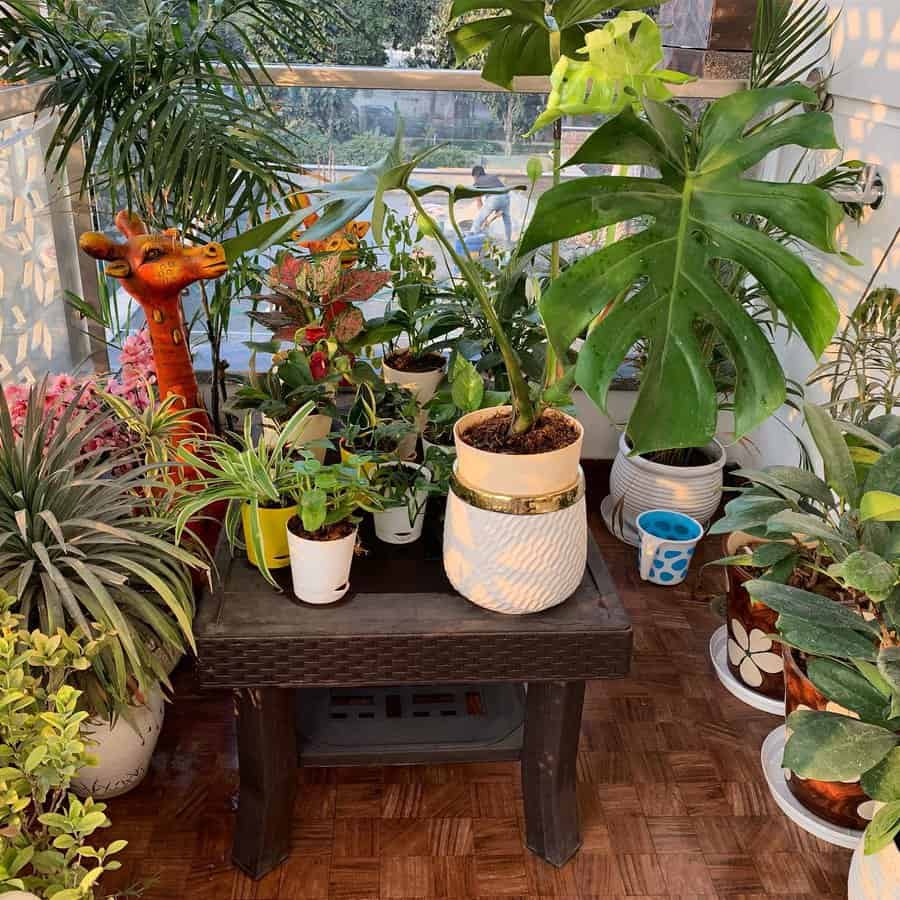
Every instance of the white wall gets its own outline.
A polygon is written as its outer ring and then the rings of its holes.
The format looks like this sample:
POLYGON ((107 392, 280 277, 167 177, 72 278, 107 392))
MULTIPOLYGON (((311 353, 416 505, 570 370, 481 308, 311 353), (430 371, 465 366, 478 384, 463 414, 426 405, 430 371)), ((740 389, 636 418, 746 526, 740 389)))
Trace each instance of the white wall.
MULTIPOLYGON (((860 226, 848 221, 840 230, 840 246, 863 264, 854 268, 835 258, 810 254, 810 260, 833 293, 844 316, 856 306, 869 280, 900 225, 900 0, 828 0, 835 11, 844 6, 832 41, 832 60, 836 73, 830 86, 834 99, 833 119, 844 157, 877 164, 887 188, 887 197, 878 210, 867 212, 860 226)), ((752 437, 765 464, 797 462, 797 449, 789 434, 775 422, 768 422, 752 437)), ((799 339, 778 348, 787 375, 804 382, 816 364, 799 339)), ((874 286, 889 284, 900 287, 900 240, 897 240, 874 286)), ((786 153, 772 162, 763 177, 784 180, 793 165, 793 154, 786 153)), ((807 392, 813 402, 825 399, 825 389, 807 392)), ((837 158, 818 160, 820 173, 836 162, 837 158)), ((782 418, 795 423, 798 416, 783 410, 782 418)))

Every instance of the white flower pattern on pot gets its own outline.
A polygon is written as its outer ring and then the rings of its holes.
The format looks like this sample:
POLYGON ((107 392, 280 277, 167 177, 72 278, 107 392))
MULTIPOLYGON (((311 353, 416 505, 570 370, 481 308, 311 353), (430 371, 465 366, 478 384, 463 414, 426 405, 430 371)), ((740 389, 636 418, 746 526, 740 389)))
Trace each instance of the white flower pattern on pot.
MULTIPOLYGON (((859 720, 859 714, 834 701, 828 701, 823 711, 859 720)), ((857 810, 859 816, 870 820, 874 815, 874 810, 870 816, 862 810, 871 808, 864 801, 857 810)), ((800 703, 793 712, 804 711, 814 711, 810 706, 800 703)), ((789 769, 783 768, 783 773, 786 780, 790 780, 795 774, 789 769)), ((785 742, 790 739, 793 732, 791 728, 785 725, 785 742)), ((844 779, 839 783, 854 784, 858 782, 858 778, 844 779)), ((798 780, 807 780, 800 776, 796 776, 798 780)))
POLYGON ((875 814, 885 805, 885 803, 870 799, 861 803, 857 809, 857 815, 861 818, 870 821, 874 818, 875 814))
POLYGON ((738 668, 741 679, 752 688, 761 687, 763 680, 762 673, 775 674, 783 672, 783 660, 781 655, 772 651, 773 642, 761 629, 753 628, 748 634, 742 623, 736 618, 731 619, 731 634, 728 640, 728 652, 731 662, 738 668))

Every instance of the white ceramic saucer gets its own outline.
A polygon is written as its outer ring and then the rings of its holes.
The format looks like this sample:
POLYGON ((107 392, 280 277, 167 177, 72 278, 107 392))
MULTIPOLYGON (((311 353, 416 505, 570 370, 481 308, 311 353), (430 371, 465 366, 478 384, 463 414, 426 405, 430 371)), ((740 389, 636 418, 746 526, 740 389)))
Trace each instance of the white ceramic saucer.
POLYGON ((771 793, 779 808, 794 822, 809 833, 831 844, 849 849, 855 849, 858 845, 863 832, 859 830, 840 827, 828 823, 811 812, 792 794, 787 785, 782 765, 783 753, 786 739, 784 725, 780 725, 765 739, 761 752, 761 760, 766 780, 771 793))

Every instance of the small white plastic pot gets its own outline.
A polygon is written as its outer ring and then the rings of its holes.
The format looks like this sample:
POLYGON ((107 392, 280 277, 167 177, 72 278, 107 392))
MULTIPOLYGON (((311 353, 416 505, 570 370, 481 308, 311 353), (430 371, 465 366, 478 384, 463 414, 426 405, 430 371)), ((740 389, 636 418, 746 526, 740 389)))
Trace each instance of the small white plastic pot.
MULTIPOLYGON (((410 502, 401 506, 388 508, 372 514, 377 538, 386 543, 398 545, 412 543, 421 537, 425 517, 428 491, 420 489, 415 492, 415 499, 407 497, 410 502), (410 523, 410 508, 417 510, 414 520, 410 523)), ((420 466, 416 463, 402 462, 398 461, 381 464, 385 466, 402 465, 419 471, 426 480, 431 481, 432 473, 424 466, 420 466)))
POLYGON ((110 799, 126 793, 136 787, 146 775, 159 737, 164 717, 164 698, 161 690, 157 687, 150 692, 146 705, 129 708, 128 717, 119 716, 114 724, 104 720, 88 719, 83 727, 88 746, 88 751, 98 759, 98 765, 81 768, 72 781, 72 789, 80 796, 90 796, 98 800, 110 799))
POLYGON ((848 900, 886 900, 900 896, 900 851, 894 841, 890 843, 875 855, 865 855, 863 837, 855 850, 852 858, 848 883, 848 900))
POLYGON ((298 536, 288 529, 288 540, 293 587, 295 595, 303 602, 318 605, 334 603, 343 597, 349 589, 349 579, 357 537, 357 528, 345 537, 329 541, 315 541, 298 536))
MULTIPOLYGON (((577 440, 565 447, 547 452, 515 455, 485 451, 467 444, 461 436, 471 427, 483 421, 511 410, 510 405, 475 411, 460 418, 454 429, 457 458, 457 476, 462 483, 475 490, 514 497, 526 497, 539 496, 569 489, 578 483, 580 459, 584 430, 580 423, 570 416, 565 416, 578 432, 577 440)), ((566 415, 557 411, 557 415, 566 415)))
POLYGON ((384 359, 382 365, 382 373, 385 383, 399 385, 411 391, 420 405, 426 404, 434 395, 444 376, 445 364, 435 370, 420 372, 409 372, 392 368, 384 359))
POLYGON ((456 450, 454 445, 443 445, 434 443, 428 440, 423 433, 421 437, 422 442, 423 456, 427 456, 429 452, 432 448, 439 450, 450 457, 456 457, 456 450))

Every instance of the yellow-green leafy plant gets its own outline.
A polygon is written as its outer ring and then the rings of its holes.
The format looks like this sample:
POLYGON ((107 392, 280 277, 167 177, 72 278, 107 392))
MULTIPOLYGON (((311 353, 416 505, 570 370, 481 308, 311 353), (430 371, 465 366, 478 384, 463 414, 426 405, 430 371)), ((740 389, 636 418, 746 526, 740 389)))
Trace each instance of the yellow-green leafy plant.
POLYGON ((103 874, 121 866, 113 857, 127 845, 119 839, 102 848, 87 842, 100 830, 111 826, 103 805, 89 798, 80 800, 68 790, 79 768, 96 763, 80 732, 89 714, 80 707, 81 692, 68 683, 74 674, 90 670, 107 637, 102 634, 88 640, 78 627, 70 633, 61 628, 51 636, 27 629, 25 617, 14 613, 18 599, 0 589, 0 895, 10 891, 29 891, 46 900, 94 900, 103 874))

